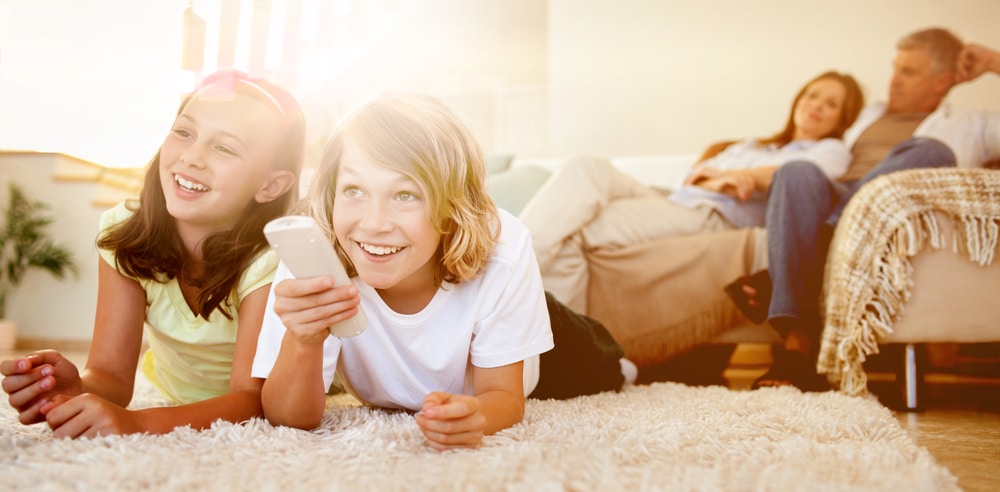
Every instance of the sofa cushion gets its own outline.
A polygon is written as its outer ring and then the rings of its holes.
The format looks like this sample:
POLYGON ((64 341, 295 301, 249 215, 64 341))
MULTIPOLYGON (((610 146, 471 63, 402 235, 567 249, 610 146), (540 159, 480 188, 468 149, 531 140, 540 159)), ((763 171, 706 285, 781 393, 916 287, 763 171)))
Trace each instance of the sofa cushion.
POLYGON ((501 172, 487 176, 486 185, 488 191, 498 207, 507 211, 514 215, 518 215, 528 201, 548 178, 551 172, 539 166, 527 164, 528 165, 515 166, 501 172))

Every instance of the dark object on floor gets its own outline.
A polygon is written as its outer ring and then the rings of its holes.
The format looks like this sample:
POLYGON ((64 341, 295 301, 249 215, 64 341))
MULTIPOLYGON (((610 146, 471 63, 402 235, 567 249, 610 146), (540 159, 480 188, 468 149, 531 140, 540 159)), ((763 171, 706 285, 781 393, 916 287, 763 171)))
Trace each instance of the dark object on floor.
POLYGON ((805 392, 818 392, 831 390, 830 385, 826 377, 816 372, 816 363, 805 354, 797 351, 774 348, 774 362, 769 370, 752 384, 752 389, 757 389, 761 387, 792 385, 805 392))
POLYGON ((772 290, 771 280, 767 269, 751 275, 742 277, 725 287, 726 292, 736 305, 750 321, 756 324, 763 324, 767 319, 772 290), (748 285, 757 292, 753 297, 757 305, 751 305, 749 296, 742 288, 748 285))
POLYGON ((597 320, 571 310, 546 291, 545 296, 554 340, 555 348, 540 355, 540 380, 530 396, 537 399, 563 399, 605 391, 621 389, 624 380, 619 359, 624 356, 624 350, 603 325, 597 320))
POLYGON ((648 384, 667 381, 680 383, 692 386, 711 386, 716 385, 729 387, 729 383, 723 375, 737 346, 729 344, 709 344, 697 346, 658 364, 640 368, 638 377, 637 384, 648 384))

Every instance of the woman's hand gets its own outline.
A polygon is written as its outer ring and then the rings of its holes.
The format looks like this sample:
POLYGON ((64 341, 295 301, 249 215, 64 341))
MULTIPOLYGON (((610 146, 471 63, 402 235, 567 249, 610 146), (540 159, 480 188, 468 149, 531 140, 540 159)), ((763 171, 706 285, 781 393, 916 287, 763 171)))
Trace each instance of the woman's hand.
POLYGON ((756 186, 755 178, 750 174, 734 170, 722 173, 718 176, 698 183, 697 186, 719 193, 723 193, 743 201, 749 200, 756 186))
POLYGON ((2 384, 3 390, 9 394, 8 403, 19 412, 19 421, 24 424, 31 424, 43 421, 45 418, 41 410, 43 406, 54 400, 59 396, 72 397, 84 393, 84 387, 76 366, 61 354, 53 350, 44 350, 29 354, 19 359, 3 361, 0 365, 0 372, 4 377, 2 384))
POLYGON ((114 435, 138 433, 145 431, 137 412, 130 411, 93 394, 84 394, 74 397, 59 395, 40 409, 56 437, 66 438, 95 437, 102 435, 114 435))
POLYGON ((478 446, 486 433, 487 418, 483 412, 480 400, 474 396, 450 394, 443 392, 432 392, 425 397, 422 409, 414 418, 428 441, 428 445, 440 451, 462 448, 474 448, 478 446))
POLYGON ((723 176, 723 171, 708 166, 702 165, 694 168, 685 180, 684 185, 694 185, 701 186, 706 181, 723 176))
POLYGON ((328 328, 334 324, 356 315, 360 304, 360 297, 354 284, 334 287, 334 279, 328 276, 300 279, 286 279, 277 284, 274 289, 275 297, 274 309, 291 335, 300 343, 306 345, 322 344, 329 335, 328 328))

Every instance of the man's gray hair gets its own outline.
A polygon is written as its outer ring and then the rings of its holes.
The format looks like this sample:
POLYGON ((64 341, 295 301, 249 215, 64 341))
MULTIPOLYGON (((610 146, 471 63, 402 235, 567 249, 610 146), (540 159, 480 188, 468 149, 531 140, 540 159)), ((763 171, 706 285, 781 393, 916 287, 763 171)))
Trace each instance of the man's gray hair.
POLYGON ((900 39, 897 45, 897 50, 921 49, 930 53, 932 70, 936 72, 944 72, 956 69, 959 55, 965 44, 956 36, 948 30, 940 28, 931 28, 912 33, 900 39))

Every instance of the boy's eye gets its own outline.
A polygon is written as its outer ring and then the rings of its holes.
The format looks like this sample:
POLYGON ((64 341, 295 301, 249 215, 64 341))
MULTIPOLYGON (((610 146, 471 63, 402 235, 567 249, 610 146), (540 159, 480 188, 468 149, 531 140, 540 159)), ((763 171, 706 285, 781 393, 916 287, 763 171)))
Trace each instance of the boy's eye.
POLYGON ((347 186, 343 188, 342 192, 345 196, 350 197, 356 197, 360 196, 361 192, 357 187, 351 186, 347 186))
POLYGON ((397 194, 397 199, 405 202, 414 201, 418 199, 417 195, 411 192, 404 191, 397 194))
POLYGON ((216 149, 221 152, 226 154, 233 155, 235 156, 236 154, 232 149, 228 147, 223 145, 218 145, 220 146, 216 146, 216 149))

